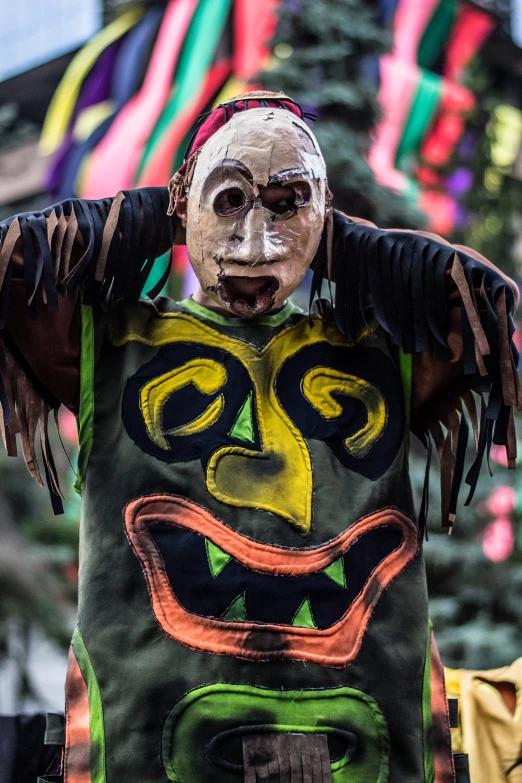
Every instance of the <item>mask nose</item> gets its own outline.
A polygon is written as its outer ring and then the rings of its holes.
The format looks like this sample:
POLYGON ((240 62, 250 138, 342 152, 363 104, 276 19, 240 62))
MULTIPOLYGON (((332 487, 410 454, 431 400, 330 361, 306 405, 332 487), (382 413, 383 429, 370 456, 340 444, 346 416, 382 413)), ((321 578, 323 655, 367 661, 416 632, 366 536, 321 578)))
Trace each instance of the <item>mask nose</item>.
POLYGON ((244 232, 244 237, 241 249, 241 255, 248 261, 252 263, 258 263, 266 258, 266 228, 264 216, 264 210, 260 200, 256 199, 252 208, 248 212, 245 219, 244 232))

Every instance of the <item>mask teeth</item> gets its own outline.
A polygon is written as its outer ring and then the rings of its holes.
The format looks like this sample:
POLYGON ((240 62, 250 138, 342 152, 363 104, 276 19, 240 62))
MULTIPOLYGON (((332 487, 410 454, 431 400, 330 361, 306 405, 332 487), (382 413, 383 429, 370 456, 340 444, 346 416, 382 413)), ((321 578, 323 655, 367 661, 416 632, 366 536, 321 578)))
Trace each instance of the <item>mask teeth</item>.
POLYGON ((216 578, 221 572, 232 558, 229 554, 225 552, 209 539, 205 537, 205 543, 208 565, 213 578, 216 578))
POLYGON ((323 568, 323 573, 327 576, 337 584, 344 588, 346 587, 346 577, 344 567, 344 557, 342 556, 334 561, 328 566, 324 570, 323 568))
POLYGON ((309 597, 306 597, 295 614, 292 622, 292 626, 297 627, 304 627, 318 629, 313 616, 309 597))
POLYGON ((220 619, 224 621, 241 623, 247 621, 245 599, 245 593, 243 592, 236 597, 222 615, 220 619))

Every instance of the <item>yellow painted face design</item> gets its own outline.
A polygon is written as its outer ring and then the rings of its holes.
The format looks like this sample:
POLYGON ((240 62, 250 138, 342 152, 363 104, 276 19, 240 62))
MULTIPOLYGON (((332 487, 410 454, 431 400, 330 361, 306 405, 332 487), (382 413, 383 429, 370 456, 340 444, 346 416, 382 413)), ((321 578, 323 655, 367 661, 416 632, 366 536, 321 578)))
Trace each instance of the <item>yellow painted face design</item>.
POLYGON ((398 450, 402 434, 401 416, 395 416, 392 448, 385 448, 380 458, 376 453, 391 420, 389 412, 390 382, 378 378, 365 357, 369 351, 347 345, 345 338, 334 328, 315 315, 311 325, 306 317, 275 334, 264 347, 258 348, 242 340, 225 335, 189 315, 174 312, 154 319, 145 334, 131 328, 127 333, 113 333, 113 342, 118 346, 132 340, 160 348, 156 356, 128 381, 124 396, 123 420, 131 438, 144 450, 172 463, 201 458, 208 490, 219 501, 230 506, 259 509, 276 514, 305 536, 311 529, 313 480, 311 458, 306 438, 325 440, 343 464, 373 479, 383 474, 398 450))
MULTIPOLYGON (((166 450, 170 448, 163 430, 163 409, 168 399, 177 391, 191 383, 202 394, 210 395, 220 390, 226 381, 227 373, 223 366, 210 359, 200 359, 189 362, 183 366, 174 369, 150 381, 140 391, 140 406, 149 436, 160 448, 166 450)), ((222 413, 224 405, 223 395, 219 395, 195 420, 183 426, 176 427, 166 433, 173 435, 191 435, 202 431, 213 425, 222 413)))
POLYGON ((343 414, 343 407, 333 396, 334 394, 350 396, 361 401, 365 406, 367 413, 367 420, 366 425, 344 440, 346 447, 354 456, 359 457, 366 455, 378 439, 382 436, 386 422, 386 405, 383 395, 377 387, 362 379, 327 367, 317 367, 307 372, 303 379, 302 388, 303 395, 326 420, 335 420, 343 414))

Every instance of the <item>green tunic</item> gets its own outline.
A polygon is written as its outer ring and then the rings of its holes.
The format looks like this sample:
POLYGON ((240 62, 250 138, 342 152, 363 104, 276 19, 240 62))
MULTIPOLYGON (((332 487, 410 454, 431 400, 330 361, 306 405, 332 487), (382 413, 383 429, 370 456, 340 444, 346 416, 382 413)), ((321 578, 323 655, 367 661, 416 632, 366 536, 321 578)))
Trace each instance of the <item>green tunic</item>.
MULTIPOLYGON (((197 783, 277 779, 277 783, 313 781, 321 755, 321 782, 454 783, 447 706, 440 663, 428 626, 425 577, 419 540, 426 518, 427 479, 416 525, 408 474, 409 378, 413 375, 411 427, 429 451, 433 443, 441 459, 441 523, 446 528, 454 523, 460 486, 464 478, 472 495, 491 443, 504 445, 509 466, 516 467, 516 440, 513 409, 522 406, 513 315, 519 297, 516 286, 471 251, 413 231, 385 231, 333 211, 332 256, 323 241, 313 264, 312 300, 326 278, 336 280, 333 312, 324 317, 299 314, 291 308, 257 320, 224 319, 192 303, 138 301, 156 258, 184 236, 176 219, 169 216, 169 188, 141 188, 96 201, 70 199, 38 212, 18 215, 0 222, 0 429, 10 455, 16 456, 18 435, 29 471, 41 482, 34 441, 38 432, 53 508, 62 507, 48 435, 49 414, 63 403, 76 413, 79 352, 79 300, 82 296, 81 385, 79 483, 84 498, 81 527, 79 624, 73 638, 67 681, 65 783, 197 783), (466 443, 473 429, 477 455, 466 473, 466 443), (266 763, 260 757, 269 744, 278 758, 266 763), (360 330, 365 322, 379 324, 368 333, 360 330), (482 396, 480 417, 472 390, 482 396)), ((170 265, 149 295, 153 299, 168 277, 170 265)))
POLYGON ((81 770, 89 769, 92 783, 232 783, 243 780, 242 739, 250 733, 318 733, 327 735, 333 783, 418 783, 432 780, 435 766, 441 783, 452 779, 445 709, 441 728, 432 724, 432 703, 441 684, 432 685, 425 574, 408 473, 408 426, 399 355, 381 329, 361 334, 353 345, 325 318, 301 314, 291 304, 275 315, 252 319, 227 319, 188 300, 180 304, 162 298, 115 309, 107 321, 83 307, 80 482, 83 496, 78 628, 74 634, 67 687, 66 783, 86 780, 81 770))

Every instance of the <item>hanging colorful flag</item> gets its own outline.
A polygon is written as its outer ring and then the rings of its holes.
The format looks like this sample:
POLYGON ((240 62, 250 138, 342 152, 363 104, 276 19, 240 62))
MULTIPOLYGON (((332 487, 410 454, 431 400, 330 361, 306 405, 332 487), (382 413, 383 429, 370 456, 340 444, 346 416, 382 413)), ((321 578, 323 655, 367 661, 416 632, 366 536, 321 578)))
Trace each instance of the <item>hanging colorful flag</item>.
POLYGON ((382 118, 377 128, 369 154, 369 161, 380 183, 403 193, 427 214, 430 228, 444 234, 452 231, 457 214, 457 204, 454 196, 446 191, 446 180, 441 175, 463 133, 469 112, 475 107, 474 95, 460 82, 468 64, 480 49, 496 25, 493 17, 481 9, 458 3, 454 0, 399 0, 394 21, 394 47, 391 55, 381 58, 379 99, 382 111, 382 118))
POLYGON ((41 153, 45 155, 55 152, 60 145, 66 132, 83 82, 104 50, 124 35, 143 15, 142 7, 136 7, 124 13, 116 19, 91 40, 86 46, 81 49, 71 62, 53 97, 45 119, 40 142, 41 153))
POLYGON ((74 194, 89 198, 99 198, 140 183, 164 184, 183 159, 184 145, 200 113, 210 108, 218 97, 246 89, 248 80, 254 76, 268 56, 267 42, 275 31, 277 0, 169 0, 166 7, 154 6, 147 13, 137 8, 122 14, 104 29, 75 56, 56 92, 46 118, 41 143, 43 154, 54 153, 47 180, 55 197, 64 198, 74 194))
MULTIPOLYGON (((186 37, 176 73, 176 83, 172 94, 147 142, 135 179, 138 186, 165 184, 173 174, 174 162, 168 155, 173 146, 164 140, 171 134, 173 127, 189 104, 195 104, 194 95, 207 81, 217 47, 228 19, 232 4, 231 0, 200 0, 186 37)), ((216 85, 215 95, 222 86, 229 73, 225 73, 222 83, 216 85)), ((192 121, 197 120, 197 109, 192 121)), ((212 94, 207 100, 212 100, 212 94)))
POLYGON ((72 131, 74 143, 67 157, 60 179, 60 189, 57 196, 60 200, 69 197, 71 193, 78 196, 81 192, 81 179, 78 174, 89 154, 106 135, 118 113, 133 96, 140 85, 145 66, 162 17, 161 8, 153 8, 127 33, 120 45, 112 68, 109 72, 109 91, 107 99, 86 108, 78 114, 72 131))
POLYGON ((86 198, 96 198, 131 187, 144 149, 169 96, 179 55, 188 28, 199 0, 170 0, 164 15, 155 46, 151 56, 142 86, 136 96, 123 107, 105 138, 101 140, 91 158, 80 194, 86 198))

